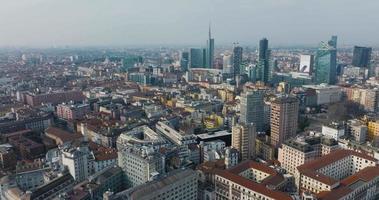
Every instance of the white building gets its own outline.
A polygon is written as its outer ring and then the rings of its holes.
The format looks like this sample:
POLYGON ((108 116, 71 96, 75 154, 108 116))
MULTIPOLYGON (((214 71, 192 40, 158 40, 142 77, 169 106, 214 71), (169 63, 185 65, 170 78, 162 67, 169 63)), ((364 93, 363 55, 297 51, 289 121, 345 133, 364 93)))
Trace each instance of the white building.
POLYGON ((333 122, 333 123, 327 125, 323 125, 322 128, 322 134, 327 137, 332 138, 336 140, 340 139, 341 137, 345 135, 345 127, 341 124, 333 122))
POLYGON ((341 87, 333 85, 319 84, 321 85, 303 85, 304 88, 308 89, 315 90, 315 91, 317 98, 317 105, 328 104, 338 102, 341 100, 342 96, 342 91, 341 87))
POLYGON ((89 161, 91 154, 87 144, 86 145, 85 142, 78 147, 76 147, 64 148, 62 152, 62 164, 65 165, 76 182, 80 182, 85 180, 89 175, 91 171, 90 163, 89 161))
POLYGON ((347 126, 348 126, 348 130, 350 135, 353 136, 354 139, 357 143, 362 144, 366 142, 367 138, 367 133, 368 129, 367 125, 362 122, 361 122, 357 120, 349 120, 347 126))
POLYGON ((126 181, 128 186, 133 187, 140 185, 153 180, 159 175, 165 172, 165 157, 155 152, 151 149, 143 148, 145 149, 131 148, 127 148, 119 151, 118 154, 118 164, 124 172, 126 176, 126 181))
POLYGON ((307 55, 301 54, 300 57, 300 64, 299 69, 298 71, 302 73, 306 73, 310 75, 313 71, 314 57, 313 55, 307 55))
POLYGON ((190 200, 197 199, 198 189, 198 181, 197 174, 195 171, 188 169, 184 170, 177 170, 169 173, 165 176, 151 182, 140 185, 108 197, 109 200, 118 199, 142 199, 146 200, 165 199, 173 199, 190 200))

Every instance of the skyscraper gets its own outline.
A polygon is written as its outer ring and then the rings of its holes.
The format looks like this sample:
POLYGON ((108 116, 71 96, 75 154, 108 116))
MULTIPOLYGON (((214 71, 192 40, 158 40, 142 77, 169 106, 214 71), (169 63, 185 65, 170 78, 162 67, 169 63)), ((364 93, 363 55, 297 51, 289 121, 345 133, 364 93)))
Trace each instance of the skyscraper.
POLYGON ((182 52, 181 57, 180 63, 181 67, 181 68, 183 71, 187 71, 188 70, 189 62, 189 52, 182 52))
POLYGON ((211 31, 211 27, 209 24, 209 36, 207 41, 206 56, 206 67, 211 68, 213 68, 214 58, 214 39, 212 38, 211 31))
POLYGON ((314 56, 312 55, 302 55, 304 54, 300 55, 300 61, 299 72, 305 73, 309 75, 311 75, 313 72, 314 56))
POLYGON ((234 73, 234 77, 238 76, 239 74, 240 76, 240 70, 242 62, 243 50, 243 48, 239 46, 235 46, 233 49, 233 63, 234 73))
POLYGON ((255 90, 250 90, 245 92, 241 94, 241 106, 240 110, 241 114, 240 121, 243 123, 247 124, 254 123, 255 126, 257 131, 264 131, 264 98, 265 90, 257 89, 253 89, 255 90))
POLYGON ((269 61, 270 55, 270 51, 268 48, 268 41, 266 38, 262 38, 259 43, 258 56, 258 80, 259 80, 265 83, 268 83, 270 75, 270 59, 269 61))
POLYGON ((271 103, 271 112, 270 116, 271 130, 271 143, 274 147, 278 147, 286 140, 290 138, 295 136, 297 130, 298 122, 299 102, 297 98, 288 96, 284 96, 274 99, 271 103))
POLYGON ((189 54, 190 58, 189 60, 190 62, 190 68, 199 68, 203 67, 203 49, 193 48, 191 48, 190 51, 190 56, 189 54))
POLYGON ((317 84, 325 83, 330 84, 335 84, 336 82, 336 73, 337 57, 336 48, 332 45, 336 44, 330 41, 329 43, 321 42, 316 54, 315 63, 316 71, 315 76, 315 80, 317 84))
POLYGON ((331 37, 331 41, 330 39, 328 43, 330 43, 328 44, 334 47, 336 50, 337 48, 337 37, 338 36, 334 35, 331 37))
POLYGON ((369 68, 369 64, 370 64, 372 48, 368 47, 366 47, 354 46, 353 56, 352 65, 358 67, 360 67, 369 68))
POLYGON ((255 145, 256 133, 255 126, 252 122, 251 124, 240 123, 232 127, 232 147, 236 148, 239 152, 240 156, 240 160, 243 161, 248 160, 254 157, 255 151, 255 145))
POLYGON ((228 54, 227 54, 223 56, 223 72, 224 74, 228 74, 228 75, 233 73, 233 59, 232 55, 228 54))

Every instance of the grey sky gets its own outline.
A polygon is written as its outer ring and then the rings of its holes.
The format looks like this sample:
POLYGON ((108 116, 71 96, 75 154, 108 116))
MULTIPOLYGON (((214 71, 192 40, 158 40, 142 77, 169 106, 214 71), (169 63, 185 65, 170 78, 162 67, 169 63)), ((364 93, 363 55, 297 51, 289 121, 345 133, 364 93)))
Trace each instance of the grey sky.
POLYGON ((283 45, 316 44, 320 41, 328 39, 330 35, 335 34, 339 35, 339 43, 347 45, 353 44, 379 46, 379 0, 373 0, 0 0, 0 46, 14 45, 31 46, 72 45, 78 46, 85 45, 138 45, 181 44, 199 45, 203 44, 207 37, 208 21, 212 21, 214 36, 217 44, 230 44, 235 41, 248 45, 256 44, 260 38, 267 37, 273 45, 283 45))

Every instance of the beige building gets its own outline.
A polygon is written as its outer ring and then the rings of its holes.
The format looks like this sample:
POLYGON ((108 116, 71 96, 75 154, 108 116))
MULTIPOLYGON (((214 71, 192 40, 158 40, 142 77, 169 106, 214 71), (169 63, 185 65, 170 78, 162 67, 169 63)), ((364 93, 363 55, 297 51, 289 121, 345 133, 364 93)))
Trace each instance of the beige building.
POLYGON ((377 160, 365 154, 364 154, 349 150, 336 150, 336 151, 317 159, 297 167, 298 171, 297 177, 299 178, 299 191, 305 195, 313 194, 314 199, 327 200, 331 199, 335 200, 360 199, 374 199, 373 197, 379 194, 379 167, 377 167, 377 160))
POLYGON ((236 125, 232 127, 232 147, 233 147, 239 151, 240 156, 240 160, 244 161, 245 160, 252 159, 250 158, 254 157, 255 149, 256 129, 254 124, 251 124, 247 125, 242 123, 236 125))
POLYGON ((286 140, 290 138, 295 136, 297 130, 298 122, 299 102, 297 98, 288 96, 284 96, 277 98, 271 102, 271 114, 270 118, 271 128, 271 145, 278 147, 286 140))
POLYGON ((281 148, 279 148, 278 155, 278 160, 281 164, 281 167, 287 170, 288 173, 295 175, 297 171, 297 167, 308 162, 325 155, 329 154, 330 152, 339 148, 338 143, 335 139, 328 138, 317 136, 308 136, 306 137, 301 137, 294 139, 290 139, 283 143, 281 148))

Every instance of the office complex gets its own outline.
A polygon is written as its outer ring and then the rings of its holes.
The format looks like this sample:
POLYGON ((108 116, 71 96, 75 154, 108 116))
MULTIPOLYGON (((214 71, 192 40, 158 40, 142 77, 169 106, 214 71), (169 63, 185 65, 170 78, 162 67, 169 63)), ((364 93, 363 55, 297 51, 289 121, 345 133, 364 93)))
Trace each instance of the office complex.
POLYGON ((195 171, 187 169, 188 170, 177 170, 170 173, 161 179, 146 183, 129 189, 116 194, 107 193, 104 195, 105 199, 112 200, 119 200, 128 199, 132 200, 137 199, 151 200, 158 199, 176 199, 189 200, 196 199, 198 190, 197 175, 195 171))

